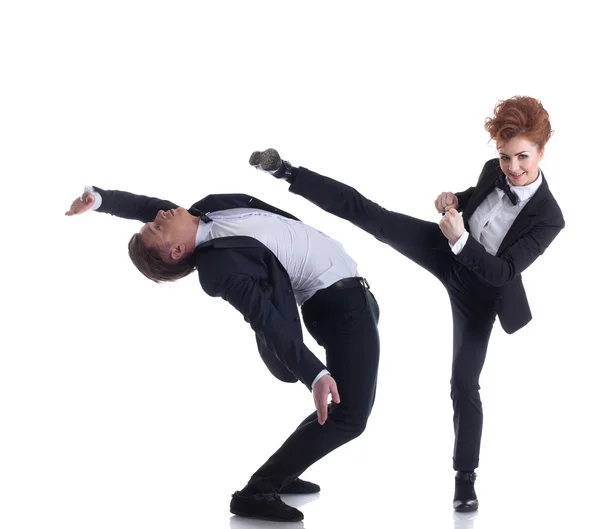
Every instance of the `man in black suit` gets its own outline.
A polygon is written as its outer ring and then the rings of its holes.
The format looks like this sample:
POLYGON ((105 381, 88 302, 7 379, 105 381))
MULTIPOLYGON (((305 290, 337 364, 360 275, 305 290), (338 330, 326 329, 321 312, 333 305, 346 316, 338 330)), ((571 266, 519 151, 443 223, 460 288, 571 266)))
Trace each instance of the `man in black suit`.
POLYGON ((477 511, 479 504, 474 487, 479 458, 483 416, 479 390, 479 378, 484 362, 489 338, 497 315, 506 333, 513 333, 528 323, 532 317, 523 285, 521 275, 546 249, 565 225, 561 211, 551 192, 545 177, 537 165, 544 151, 524 137, 516 136, 502 142, 499 158, 486 162, 476 185, 461 193, 443 193, 436 199, 436 208, 445 215, 439 225, 388 210, 368 199, 352 187, 302 167, 294 167, 273 149, 253 152, 249 161, 251 165, 289 183, 289 191, 307 199, 324 210, 349 221, 426 269, 442 282, 449 294, 452 309, 454 338, 451 389, 454 412, 455 444, 454 448, 455 490, 453 505, 457 512, 477 511))
POLYGON ((209 195, 187 210, 168 201, 127 192, 90 187, 74 201, 67 215, 81 214, 89 209, 145 223, 139 233, 134 234, 129 244, 130 257, 140 272, 153 281, 160 282, 176 280, 197 270, 201 287, 210 296, 223 298, 239 311, 255 332, 259 353, 271 373, 280 380, 289 383, 300 381, 312 392, 316 411, 305 419, 275 453, 254 473, 245 487, 232 495, 230 510, 237 515, 276 521, 300 521, 303 513, 282 501, 277 493, 310 493, 320 491, 319 486, 297 478, 311 465, 336 448, 357 437, 364 431, 374 402, 379 359, 378 306, 365 279, 358 276, 356 264, 339 243, 287 213, 250 196, 241 194, 209 195), (297 305, 301 305, 305 324, 316 341, 325 348, 327 367, 304 345, 297 305), (334 401, 328 405, 329 394, 334 401))

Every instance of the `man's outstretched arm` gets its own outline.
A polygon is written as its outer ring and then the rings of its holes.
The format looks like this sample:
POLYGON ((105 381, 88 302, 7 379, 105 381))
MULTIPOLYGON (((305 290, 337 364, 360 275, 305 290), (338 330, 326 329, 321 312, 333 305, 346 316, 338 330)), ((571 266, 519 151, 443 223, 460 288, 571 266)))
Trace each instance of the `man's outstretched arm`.
POLYGON ((128 219, 137 220, 145 223, 152 221, 160 210, 176 209, 179 206, 167 200, 116 190, 105 190, 96 186, 87 186, 81 197, 74 200, 70 208, 66 213, 67 216, 81 214, 89 210, 93 210, 128 219))

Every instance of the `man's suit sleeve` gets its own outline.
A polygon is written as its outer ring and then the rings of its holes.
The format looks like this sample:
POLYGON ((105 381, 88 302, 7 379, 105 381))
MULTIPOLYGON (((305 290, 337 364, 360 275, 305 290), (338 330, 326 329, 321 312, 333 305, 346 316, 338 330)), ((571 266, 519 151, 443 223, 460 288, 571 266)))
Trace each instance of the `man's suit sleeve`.
POLYGON ((469 237, 463 249, 455 258, 464 265, 480 276, 484 281, 493 286, 500 287, 511 281, 533 263, 548 247, 565 225, 562 216, 558 216, 546 221, 540 222, 524 235, 520 237, 498 257, 487 252, 484 247, 473 237, 469 237))
POLYGON ((221 285, 202 286, 209 295, 218 295, 227 301, 240 312, 255 332, 261 334, 270 350, 275 352, 287 368, 310 390, 315 377, 326 367, 305 345, 294 328, 292 322, 288 322, 272 303, 256 280, 249 276, 241 274, 228 275, 221 285))
POLYGON ((137 220, 145 223, 152 221, 160 210, 176 209, 179 206, 169 201, 143 195, 139 195, 127 192, 115 190, 105 190, 93 185, 93 190, 101 196, 101 201, 100 205, 95 211, 109 214, 123 218, 137 220))

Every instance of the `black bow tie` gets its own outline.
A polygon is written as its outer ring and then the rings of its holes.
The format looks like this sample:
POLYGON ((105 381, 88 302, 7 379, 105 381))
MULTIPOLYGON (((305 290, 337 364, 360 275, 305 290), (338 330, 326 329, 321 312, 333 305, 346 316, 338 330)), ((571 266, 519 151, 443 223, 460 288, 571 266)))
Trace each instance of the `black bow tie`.
POLYGON ((503 191, 509 198, 513 205, 515 205, 518 203, 519 199, 511 189, 506 180, 505 176, 501 174, 498 177, 495 182, 495 187, 503 191))
POLYGON ((193 207, 192 207, 188 209, 189 213, 200 218, 203 222, 208 223, 212 222, 212 220, 209 216, 193 207))

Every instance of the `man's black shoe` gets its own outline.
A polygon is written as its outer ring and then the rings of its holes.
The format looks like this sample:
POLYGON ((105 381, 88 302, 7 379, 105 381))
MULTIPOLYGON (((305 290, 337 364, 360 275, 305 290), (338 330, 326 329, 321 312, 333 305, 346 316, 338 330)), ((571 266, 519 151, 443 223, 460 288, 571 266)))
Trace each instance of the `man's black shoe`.
POLYGON ((284 503, 278 495, 274 493, 259 493, 248 496, 241 496, 237 490, 232 496, 230 504, 230 512, 239 516, 269 521, 292 522, 302 521, 304 517, 301 511, 284 503))
POLYGON ((320 486, 316 484, 296 478, 291 482, 284 487, 278 492, 281 494, 309 494, 316 493, 320 492, 320 486))

